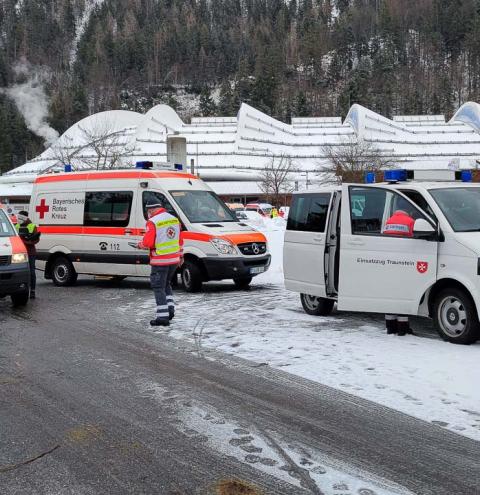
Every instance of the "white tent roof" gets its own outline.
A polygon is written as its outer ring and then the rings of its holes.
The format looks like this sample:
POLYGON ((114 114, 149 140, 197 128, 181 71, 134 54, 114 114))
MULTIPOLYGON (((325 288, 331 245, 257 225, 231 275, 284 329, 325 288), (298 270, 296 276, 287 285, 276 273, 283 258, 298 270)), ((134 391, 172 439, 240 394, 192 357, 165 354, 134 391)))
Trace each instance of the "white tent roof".
POLYGON ((291 125, 281 122, 243 103, 237 117, 195 117, 190 124, 184 123, 175 111, 167 105, 156 106, 143 115, 135 112, 117 110, 99 113, 85 118, 66 131, 53 146, 34 159, 0 177, 0 183, 8 180, 31 181, 31 176, 47 171, 59 162, 59 155, 67 156, 76 150, 70 161, 76 169, 90 167, 95 153, 90 136, 108 133, 112 154, 121 155, 119 165, 129 167, 139 160, 167 162, 167 135, 185 137, 187 142, 187 168, 194 161, 195 171, 208 181, 240 181, 246 185, 259 178, 259 173, 273 158, 290 157, 299 180, 308 171, 312 176, 326 161, 324 147, 360 139, 370 142, 398 165, 409 168, 446 168, 453 165, 463 168, 472 168, 480 157, 480 105, 470 102, 463 105, 448 123, 443 116, 396 116, 391 120, 359 105, 353 105, 344 121, 337 117, 321 117, 293 118, 291 125))

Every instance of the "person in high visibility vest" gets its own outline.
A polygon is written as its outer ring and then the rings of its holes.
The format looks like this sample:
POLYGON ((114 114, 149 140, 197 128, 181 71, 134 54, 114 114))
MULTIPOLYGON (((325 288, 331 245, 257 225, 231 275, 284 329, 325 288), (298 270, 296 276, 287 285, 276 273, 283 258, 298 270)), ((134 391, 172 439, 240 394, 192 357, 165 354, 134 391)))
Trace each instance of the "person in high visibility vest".
POLYGON ((273 219, 278 217, 279 216, 277 208, 273 207, 271 211, 271 218, 273 219))
MULTIPOLYGON (((413 237, 413 233, 415 220, 410 214, 402 210, 396 210, 387 221, 383 230, 383 234, 388 235, 393 235, 405 237, 413 237)), ((387 334, 396 334, 400 336, 403 336, 407 334, 413 334, 409 324, 409 320, 408 316, 389 314, 385 314, 385 322, 387 334)))
POLYGON ((175 312, 175 306, 171 281, 179 265, 183 264, 183 244, 180 221, 174 216, 168 213, 161 202, 146 205, 148 218, 146 226, 146 232, 142 240, 138 244, 138 249, 148 249, 150 253, 151 277, 150 275, 151 285, 156 301, 156 314, 154 319, 150 321, 150 326, 169 326, 170 320, 174 318, 175 312))
POLYGON ((35 224, 31 222, 26 211, 22 211, 17 214, 18 221, 15 226, 16 230, 26 246, 28 255, 30 272, 30 298, 35 300, 36 294, 36 275, 35 266, 37 250, 36 249, 36 245, 40 239, 40 233, 35 224))

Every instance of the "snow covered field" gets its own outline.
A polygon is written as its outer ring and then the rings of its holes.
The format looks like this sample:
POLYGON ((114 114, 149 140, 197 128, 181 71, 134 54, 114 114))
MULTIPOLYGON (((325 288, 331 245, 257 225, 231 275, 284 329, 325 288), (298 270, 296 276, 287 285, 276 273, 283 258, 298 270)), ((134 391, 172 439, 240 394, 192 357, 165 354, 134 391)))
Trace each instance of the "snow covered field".
MULTIPOLYGON (((206 292, 199 294, 177 293, 177 316, 167 332, 172 337, 194 341, 200 354, 204 348, 213 348, 263 364, 278 368, 376 402, 480 441, 480 343, 470 346, 451 345, 440 340, 427 320, 414 319, 413 328, 417 335, 401 337, 385 334, 383 315, 369 315, 338 312, 329 317, 315 317, 304 314, 298 295, 287 291, 283 288, 282 269, 283 219, 256 225, 267 234, 273 258, 271 270, 265 274, 257 277, 250 291, 237 291, 229 282, 206 284, 206 292)), ((153 299, 143 304, 145 328, 151 332, 147 322, 154 312, 153 299)))

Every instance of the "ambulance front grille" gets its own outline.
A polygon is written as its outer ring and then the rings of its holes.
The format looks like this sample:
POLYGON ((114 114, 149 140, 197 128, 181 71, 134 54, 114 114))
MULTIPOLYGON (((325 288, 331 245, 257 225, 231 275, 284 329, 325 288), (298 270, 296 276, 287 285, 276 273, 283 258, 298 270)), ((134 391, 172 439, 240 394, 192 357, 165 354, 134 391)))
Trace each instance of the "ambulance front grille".
POLYGON ((249 243, 239 244, 238 247, 242 253, 242 254, 247 255, 258 255, 265 254, 267 250, 267 248, 266 243, 263 243, 259 242, 257 243, 249 243))
POLYGON ((10 264, 10 256, 0 256, 0 266, 5 266, 10 264))

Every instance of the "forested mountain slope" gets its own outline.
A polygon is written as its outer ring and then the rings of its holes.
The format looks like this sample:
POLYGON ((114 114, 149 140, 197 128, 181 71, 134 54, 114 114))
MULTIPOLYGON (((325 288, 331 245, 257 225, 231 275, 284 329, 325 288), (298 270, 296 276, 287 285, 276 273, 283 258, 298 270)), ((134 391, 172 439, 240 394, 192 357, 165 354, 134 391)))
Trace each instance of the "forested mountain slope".
POLYGON ((295 116, 345 115, 352 103, 359 103, 387 116, 394 114, 450 113, 466 100, 480 100, 480 0, 16 0, 0 0, 0 166, 3 171, 20 164, 40 150, 59 133, 84 116, 107 109, 120 108, 143 111, 160 102, 170 103, 186 120, 191 113, 234 115, 242 100, 282 120, 295 116))

